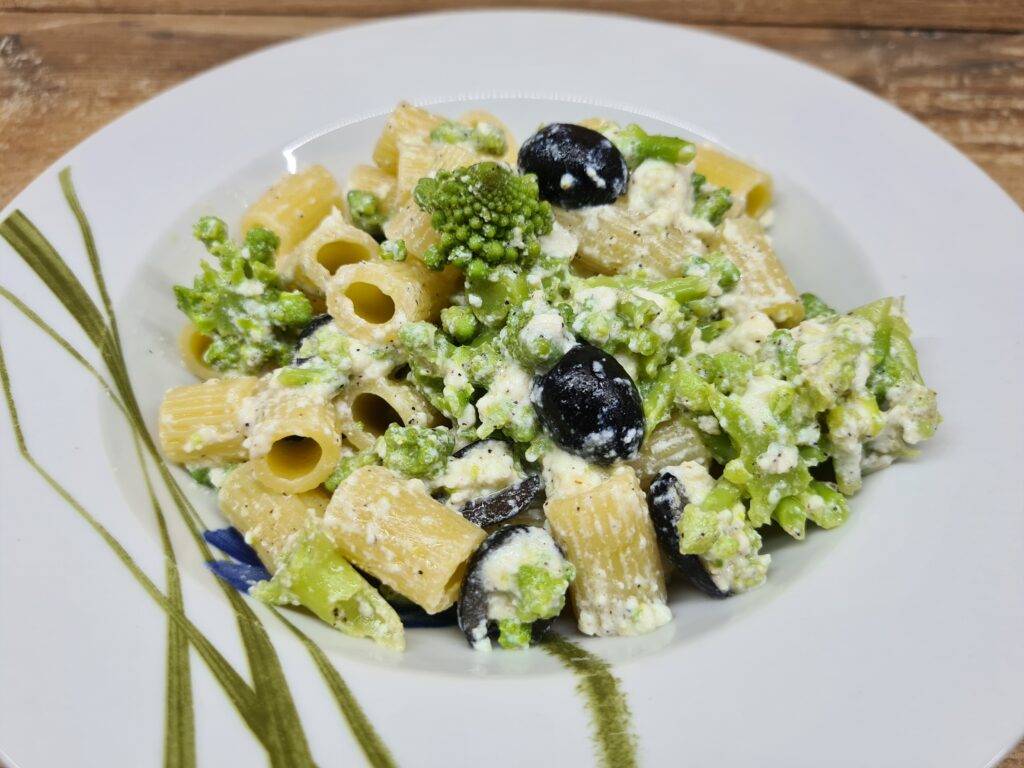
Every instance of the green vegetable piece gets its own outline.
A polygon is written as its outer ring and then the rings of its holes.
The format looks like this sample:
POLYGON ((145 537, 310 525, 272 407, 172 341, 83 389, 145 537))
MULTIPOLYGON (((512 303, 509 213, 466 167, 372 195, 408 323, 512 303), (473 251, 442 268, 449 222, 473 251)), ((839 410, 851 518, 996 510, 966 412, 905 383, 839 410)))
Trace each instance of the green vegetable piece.
POLYGON ((773 513, 773 517, 788 534, 795 539, 800 540, 804 539, 807 515, 806 507, 798 497, 791 496, 780 500, 773 513))
POLYGON ((448 262, 485 272, 488 266, 535 259, 541 254, 538 237, 551 231, 553 220, 550 204, 540 200, 536 178, 531 175, 520 176, 506 166, 495 162, 484 162, 451 171, 441 171, 433 178, 427 177, 419 180, 412 194, 416 204, 431 216, 432 227, 440 234, 440 243, 429 248, 423 255, 424 263, 435 269, 442 269, 448 262))
POLYGON ((404 239, 387 240, 380 245, 379 252, 382 259, 390 261, 401 262, 405 261, 407 257, 407 248, 404 239))
MULTIPOLYGON (((491 328, 497 328, 504 324, 511 309, 524 303, 530 297, 530 289, 522 272, 510 266, 502 266, 489 269, 482 277, 472 273, 477 270, 466 270, 466 289, 472 311, 481 322, 491 328)), ((477 260, 476 265, 483 264, 477 260)))
POLYGON ((720 224, 725 214, 732 206, 733 201, 730 190, 726 188, 711 188, 703 174, 694 173, 691 180, 694 191, 694 203, 692 214, 695 218, 704 219, 716 227, 720 224))
POLYGON ((629 124, 623 128, 608 131, 609 137, 623 155, 628 167, 632 170, 645 160, 654 159, 685 164, 693 160, 696 155, 696 149, 693 143, 680 138, 664 135, 647 134, 638 124, 629 124))
POLYGON ((810 484, 808 499, 805 503, 808 518, 824 529, 830 529, 842 524, 849 517, 849 509, 846 497, 832 486, 824 482, 814 481, 810 484), (815 495, 821 502, 814 500, 815 495))
POLYGON ((451 306, 442 310, 440 314, 441 325, 445 331, 456 343, 463 344, 470 342, 476 335, 480 328, 480 324, 471 308, 464 306, 451 306))
POLYGON ((271 580, 257 584, 250 592, 254 597, 273 605, 301 604, 329 625, 348 635, 369 638, 390 649, 403 650, 405 646, 403 625, 396 612, 380 595, 341 555, 327 536, 321 531, 310 529, 288 555, 281 567, 271 580))
POLYGON ((371 449, 342 458, 335 469, 323 484, 325 489, 332 494, 347 477, 359 468, 379 463, 379 458, 375 450, 371 449))
POLYGON ((555 573, 548 568, 528 563, 520 566, 515 575, 515 590, 514 594, 515 618, 499 620, 499 644, 505 648, 524 648, 529 646, 531 638, 531 626, 533 622, 558 616, 565 606, 565 594, 575 575, 574 567, 566 561, 564 569, 555 573))
POLYGON ((195 467, 187 469, 188 473, 195 482, 208 488, 212 488, 214 487, 210 479, 210 467, 195 467))
POLYGON ((213 340, 203 354, 204 363, 219 371, 250 374, 285 364, 290 357, 295 337, 313 316, 309 301, 300 291, 281 291, 279 278, 274 269, 274 256, 278 243, 278 237, 267 229, 251 228, 241 246, 229 239, 226 223, 215 217, 201 217, 194 227, 194 234, 215 260, 214 264, 204 261, 192 287, 174 286, 177 304, 199 331, 213 340))
POLYGON ((433 477, 441 473, 454 449, 454 436, 451 430, 443 427, 431 428, 390 424, 382 436, 377 439, 375 449, 384 466, 407 476, 421 478, 433 477))
POLYGON ((837 314, 835 310, 815 294, 807 292, 801 294, 800 298, 804 308, 804 313, 805 319, 810 319, 831 316, 837 314))
POLYGON ((527 648, 530 644, 532 636, 532 627, 528 624, 521 623, 515 619, 502 619, 498 621, 499 634, 498 642, 501 647, 508 649, 518 649, 527 648))
POLYGON ((282 367, 274 373, 279 384, 290 387, 298 387, 310 385, 329 385, 336 390, 347 383, 352 364, 350 352, 351 338, 333 323, 328 323, 318 328, 304 339, 300 345, 296 355, 302 362, 282 367))
POLYGON ((503 155, 508 147, 504 133, 496 126, 483 122, 472 128, 452 121, 446 121, 433 129, 430 134, 430 139, 435 142, 454 144, 458 143, 467 142, 476 150, 484 154, 503 155))
POLYGON ((352 190, 347 193, 346 200, 352 223, 358 228, 366 232, 376 239, 381 239, 383 235, 382 227, 387 218, 380 200, 376 195, 371 192, 362 190, 352 190))

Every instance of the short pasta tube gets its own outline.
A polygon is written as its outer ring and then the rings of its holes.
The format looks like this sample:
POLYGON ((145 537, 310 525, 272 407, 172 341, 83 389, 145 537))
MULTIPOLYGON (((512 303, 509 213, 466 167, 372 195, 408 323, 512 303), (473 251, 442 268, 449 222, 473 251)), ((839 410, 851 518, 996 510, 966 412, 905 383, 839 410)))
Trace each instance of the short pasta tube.
POLYGON ((306 388, 290 388, 269 386, 259 397, 254 408, 250 433, 246 443, 256 476, 266 488, 283 493, 298 493, 314 489, 324 481, 336 467, 341 455, 341 439, 333 406, 321 395, 306 392, 306 388))
POLYGON ((697 148, 696 163, 696 170, 715 186, 728 188, 733 196, 743 202, 745 212, 755 218, 766 212, 772 201, 773 190, 771 177, 766 173, 753 167, 742 161, 720 152, 709 145, 702 145, 697 148))
POLYGON ((390 424, 396 423, 402 426, 435 426, 440 423, 441 417, 423 396, 408 383, 379 378, 365 380, 346 386, 335 402, 340 430, 344 438, 359 450, 372 448, 378 438, 384 433, 390 424))
POLYGON ((378 245, 372 236, 350 224, 338 209, 334 209, 316 228, 310 235, 301 242, 288 259, 293 260, 293 273, 295 281, 308 292, 323 296, 331 277, 343 266, 376 259, 378 254, 378 245))
POLYGON ((213 464, 238 461, 248 457, 244 442, 246 437, 245 410, 246 400, 255 394, 260 382, 255 376, 223 379, 211 379, 203 383, 173 388, 166 393, 160 407, 158 421, 158 435, 164 454, 172 461, 179 463, 213 464))
POLYGON ((205 362, 203 356, 212 341, 212 338, 200 332, 192 323, 188 323, 182 330, 178 339, 179 350, 182 362, 186 369, 200 379, 206 380, 218 377, 220 373, 205 362))
POLYGON ((427 176, 433 176, 437 171, 450 170, 475 164, 491 158, 483 156, 463 144, 432 143, 413 140, 401 140, 399 144, 398 170, 396 180, 396 199, 402 203, 409 198, 418 181, 427 176))
POLYGON ((335 491, 325 513, 324 529, 344 556, 361 570, 372 575, 431 614, 440 612, 456 601, 467 561, 486 536, 484 530, 432 498, 418 481, 411 481, 383 467, 367 466, 353 472, 335 491))
POLYGON ((727 219, 722 229, 718 246, 740 271, 740 279, 735 288, 720 300, 722 306, 728 314, 743 314, 753 311, 763 312, 779 325, 790 327, 800 322, 804 315, 803 305, 793 284, 767 238, 760 223, 749 217, 745 216, 733 219, 727 219))
POLYGON ((654 478, 664 467, 677 465, 685 461, 698 461, 706 466, 710 459, 710 453, 696 429, 688 420, 674 415, 671 419, 660 424, 647 436, 637 456, 628 462, 636 471, 642 487, 646 488, 654 478))
POLYGON ((438 296, 442 289, 441 281, 446 280, 445 273, 434 273, 417 261, 391 263, 377 261, 352 264, 339 268, 327 285, 327 307, 335 322, 349 335, 366 342, 385 343, 393 341, 404 323, 435 318, 439 311, 438 296))
POLYGON ((579 243, 575 261, 585 269, 595 273, 607 275, 620 274, 635 267, 642 267, 654 274, 666 277, 680 276, 691 256, 703 254, 706 250, 704 243, 695 234, 683 232, 675 227, 656 228, 647 226, 629 212, 625 205, 616 204, 575 211, 554 210, 556 220, 578 238, 579 243))
POLYGON ((299 243, 311 233, 333 208, 341 204, 341 190, 333 176, 322 165, 315 165, 297 173, 285 175, 247 209, 241 224, 243 234, 253 227, 259 226, 273 231, 280 239, 277 255, 278 263, 299 243))
POLYGON ((514 168, 517 164, 518 158, 518 146, 514 136, 504 123, 492 114, 484 110, 475 109, 460 115, 459 122, 470 127, 475 128, 483 123, 495 128, 503 134, 506 142, 506 152, 500 159, 514 168))
POLYGON ((444 118, 402 101, 388 118, 372 154, 373 161, 383 170, 391 174, 398 174, 399 142, 403 139, 411 139, 427 142, 431 131, 443 122, 444 118))
POLYGON ((636 635, 650 631, 668 622, 672 616, 666 602, 666 592, 661 559, 645 499, 633 468, 620 467, 606 480, 584 492, 550 500, 545 505, 545 512, 552 534, 576 568, 576 577, 570 591, 580 631, 588 635, 636 635))
POLYGON ((383 225, 383 230, 386 237, 391 240, 404 240, 409 255, 419 260, 429 247, 440 242, 440 237, 431 225, 431 217, 417 206, 415 202, 410 199, 400 205, 383 225))
POLYGON ((254 463, 250 461, 237 466, 228 473, 218 493, 219 508, 228 522, 244 534, 247 542, 253 547, 262 562, 272 573, 276 572, 310 522, 322 517, 329 501, 328 495, 320 489, 299 493, 284 493, 266 488, 261 483, 254 463))

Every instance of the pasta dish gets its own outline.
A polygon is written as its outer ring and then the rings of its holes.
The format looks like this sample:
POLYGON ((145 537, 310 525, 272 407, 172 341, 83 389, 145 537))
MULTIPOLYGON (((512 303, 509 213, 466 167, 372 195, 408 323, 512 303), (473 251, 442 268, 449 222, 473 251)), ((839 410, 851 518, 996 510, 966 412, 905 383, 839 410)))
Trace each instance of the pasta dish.
POLYGON ((176 302, 188 320, 179 340, 184 365, 202 382, 170 389, 159 410, 159 436, 164 453, 215 492, 227 526, 205 534, 227 557, 209 562, 210 570, 260 601, 303 607, 341 632, 401 650, 407 627, 457 625, 473 649, 521 649, 539 641, 567 607, 586 636, 646 634, 672 620, 666 584, 724 599, 764 584, 771 562, 761 536, 771 526, 800 541, 811 524, 828 530, 843 523, 864 476, 912 454, 939 426, 936 397, 922 379, 900 298, 883 298, 844 313, 811 293, 798 293, 771 245, 772 185, 769 175, 714 148, 600 119, 545 125, 519 145, 497 117, 475 110, 454 120, 402 103, 391 114, 367 164, 349 169, 343 185, 321 164, 285 176, 249 206, 233 239, 224 220, 204 215, 193 231, 208 255, 192 285, 175 286, 176 302))

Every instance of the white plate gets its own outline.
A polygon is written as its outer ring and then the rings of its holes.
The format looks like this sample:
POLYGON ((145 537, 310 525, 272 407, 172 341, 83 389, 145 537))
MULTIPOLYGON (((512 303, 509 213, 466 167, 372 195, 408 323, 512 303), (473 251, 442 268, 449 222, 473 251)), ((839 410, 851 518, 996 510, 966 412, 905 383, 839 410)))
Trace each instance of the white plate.
MULTIPOLYGON (((776 244, 799 285, 845 307, 885 294, 906 294, 925 375, 938 393, 946 422, 920 457, 869 479, 846 526, 796 545, 772 538, 773 571, 764 589, 723 603, 676 595, 674 624, 643 638, 582 642, 610 663, 629 704, 640 762, 650 765, 984 766, 1012 744, 1024 727, 1024 423, 1019 392, 1024 364, 1024 311, 1022 305, 1024 217, 1012 201, 964 157, 906 116, 842 81, 760 49, 685 29, 610 17, 544 13, 476 13, 414 17, 352 28, 279 46, 212 71, 140 107, 76 148, 13 201, 41 229, 94 296, 98 296, 74 219, 62 198, 57 172, 68 165, 94 231, 136 394, 150 429, 162 390, 185 379, 170 345, 179 324, 168 287, 192 273, 198 256, 187 227, 200 210, 232 217, 283 170, 317 159, 338 172, 367 158, 384 113, 404 97, 454 113, 472 104, 492 109, 522 137, 541 121, 605 113, 713 140, 771 170, 778 184, 776 244)), ((188 765, 188 731, 166 714, 194 712, 196 753, 201 766, 266 761, 266 752, 195 651, 191 655, 192 703, 166 707, 168 618, 96 532, 19 455, 6 419, 0 431, 0 742, 12 765, 156 765, 171 733, 169 765, 188 765)), ((412 631, 403 658, 291 616, 325 652, 398 765, 625 764, 624 752, 601 753, 607 740, 571 673, 543 651, 473 655, 451 630, 412 631)), ((0 300, 0 336, 27 446, 44 468, 117 539, 162 591, 168 584, 158 529, 125 421, 89 375, 10 304, 0 300)), ((306 649, 271 612, 247 599, 277 648, 311 753, 321 765, 359 764, 363 753, 306 649)), ((237 625, 159 477, 154 478, 177 555, 187 615, 243 678, 250 676, 237 625)), ((70 316, 11 249, 0 242, 0 280, 106 374, 103 361, 70 316)), ((216 520, 212 498, 183 483, 206 521, 216 520)), ((300 748, 276 752, 279 764, 301 764, 300 748)), ((252 726, 265 741, 275 730, 265 720, 252 726)), ((272 690, 253 709, 281 699, 272 690)))

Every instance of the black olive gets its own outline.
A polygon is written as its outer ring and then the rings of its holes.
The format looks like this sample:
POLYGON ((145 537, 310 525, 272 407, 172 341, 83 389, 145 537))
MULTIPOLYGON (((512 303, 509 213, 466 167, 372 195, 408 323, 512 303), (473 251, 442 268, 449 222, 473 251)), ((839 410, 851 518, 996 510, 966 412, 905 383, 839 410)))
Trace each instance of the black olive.
POLYGON ((478 447, 487 443, 494 443, 495 447, 502 446, 506 446, 510 445, 508 442, 493 438, 488 438, 481 440, 476 440, 468 443, 452 453, 451 458, 456 459, 465 457, 471 451, 478 447))
POLYGON ((294 365, 300 365, 308 360, 308 357, 300 357, 298 351, 306 339, 308 338, 320 328, 330 323, 333 319, 330 314, 324 313, 313 317, 300 333, 296 340, 295 349, 296 351, 292 363, 294 365))
MULTIPOLYGON (((499 636, 498 624, 488 616, 488 601, 489 595, 483 582, 482 565, 485 559, 493 552, 508 542, 521 531, 530 530, 528 525, 511 525, 489 535, 470 559, 462 585, 457 608, 458 624, 472 647, 475 641, 474 632, 483 622, 486 626, 487 637, 492 640, 497 640, 499 636)), ((531 626, 531 643, 540 642, 554 622, 554 618, 536 620, 531 626)))
POLYGON ((633 380, 613 356, 589 344, 579 344, 568 351, 555 366, 542 376, 535 378, 531 398, 541 422, 559 446, 588 460, 603 464, 635 456, 641 445, 645 431, 645 420, 639 393, 633 380))
POLYGON ((527 509, 543 495, 543 482, 539 475, 532 475, 506 488, 484 497, 466 502, 459 510, 460 514, 470 522, 482 527, 494 525, 511 519, 527 509))
POLYGON ((724 598, 730 596, 729 592, 718 589, 697 555, 683 554, 679 551, 680 540, 677 525, 688 500, 677 477, 669 472, 662 472, 652 482, 647 492, 648 509, 657 537, 668 560, 695 586, 709 596, 716 598, 724 598))
POLYGON ((625 160, 614 144, 599 132, 577 125, 565 123, 555 123, 544 127, 524 142, 518 154, 518 164, 523 173, 532 173, 537 176, 541 198, 566 209, 572 209, 612 203, 627 190, 628 171, 625 160))

